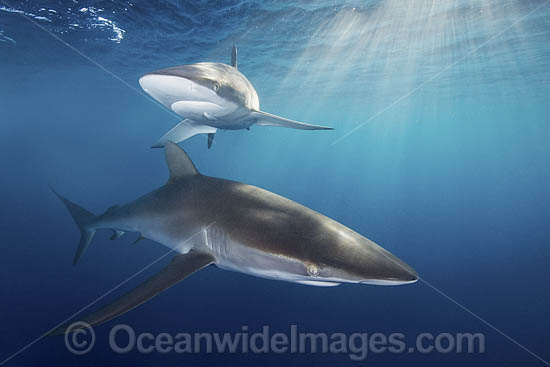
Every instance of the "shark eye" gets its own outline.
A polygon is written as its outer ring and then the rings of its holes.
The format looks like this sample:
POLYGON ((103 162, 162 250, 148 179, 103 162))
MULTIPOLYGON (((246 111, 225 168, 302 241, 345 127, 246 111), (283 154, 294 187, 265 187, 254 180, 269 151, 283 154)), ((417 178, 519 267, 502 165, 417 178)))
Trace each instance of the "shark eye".
POLYGON ((310 276, 314 276, 314 277, 319 275, 319 270, 317 266, 313 264, 308 264, 306 270, 307 268, 307 272, 310 276))
POLYGON ((213 89, 216 93, 220 88, 220 86, 218 82, 214 82, 213 85, 213 89))

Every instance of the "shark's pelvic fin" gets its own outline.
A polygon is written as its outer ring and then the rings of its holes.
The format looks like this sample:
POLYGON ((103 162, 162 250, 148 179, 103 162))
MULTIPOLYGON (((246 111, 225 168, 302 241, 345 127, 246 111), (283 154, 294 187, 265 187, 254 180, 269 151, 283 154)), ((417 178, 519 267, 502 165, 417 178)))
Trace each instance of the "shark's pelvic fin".
POLYGON ((231 66, 232 66, 237 69, 238 69, 237 51, 237 49, 235 45, 232 47, 231 62, 231 66))
POLYGON ((252 118, 256 119, 256 124, 263 126, 277 126, 305 130, 333 130, 333 128, 305 123, 292 120, 271 114, 265 112, 259 111, 252 111, 250 115, 252 118))
POLYGON ((204 125, 199 125, 195 123, 189 119, 185 119, 176 125, 163 136, 154 144, 153 143, 152 148, 157 148, 164 147, 167 142, 171 141, 175 143, 178 143, 198 134, 215 133, 217 129, 216 128, 204 125))
POLYGON ((208 149, 210 149, 213 143, 215 135, 215 133, 208 133, 208 149))
MULTIPOLYGON (((85 317, 81 320, 91 326, 97 325, 114 318, 136 307, 197 271, 214 262, 214 257, 209 254, 192 250, 185 254, 175 256, 169 265, 140 285, 111 303, 85 317)), ((67 330, 74 322, 69 322, 49 332, 50 335, 58 335, 77 330, 79 328, 67 330)))
POLYGON ((125 232, 120 230, 114 229, 113 228, 113 233, 111 237, 110 236, 110 240, 116 240, 122 237, 125 233, 125 232))
POLYGON ((63 201, 73 218, 80 231, 81 235, 79 243, 73 261, 73 265, 75 265, 86 250, 93 238, 96 231, 93 227, 93 223, 98 219, 95 215, 74 203, 63 197, 54 190, 51 190, 63 201))
POLYGON ((170 174, 169 182, 177 181, 178 180, 187 178, 199 174, 196 168, 191 160, 188 156, 185 151, 176 144, 169 141, 166 143, 165 154, 166 161, 170 174))

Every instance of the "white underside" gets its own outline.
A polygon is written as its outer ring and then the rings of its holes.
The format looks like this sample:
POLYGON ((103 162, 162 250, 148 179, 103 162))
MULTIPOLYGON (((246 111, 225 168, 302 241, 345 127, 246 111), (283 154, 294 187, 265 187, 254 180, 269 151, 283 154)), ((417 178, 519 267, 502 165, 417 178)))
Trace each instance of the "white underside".
POLYGON ((190 233, 186 240, 182 242, 175 239, 164 238, 157 233, 151 233, 147 237, 161 243, 179 253, 186 253, 193 248, 210 252, 216 259, 215 265, 220 268, 262 278, 292 282, 305 285, 330 287, 339 285, 343 283, 350 283, 380 285, 398 285, 411 283, 415 281, 372 279, 360 281, 344 279, 315 277, 304 275, 305 264, 298 260, 263 252, 232 240, 225 234, 223 230, 214 226, 210 226, 204 229, 190 233))
POLYGON ((245 116, 251 111, 243 107, 220 96, 213 90, 185 78, 176 76, 148 74, 140 78, 139 82, 144 91, 150 95, 157 101, 183 118, 192 120, 197 125, 201 125, 224 129, 238 129, 248 127, 245 116))
POLYGON ((322 281, 296 281, 296 283, 313 286, 327 287, 331 287, 340 285, 341 283, 330 282, 322 281))

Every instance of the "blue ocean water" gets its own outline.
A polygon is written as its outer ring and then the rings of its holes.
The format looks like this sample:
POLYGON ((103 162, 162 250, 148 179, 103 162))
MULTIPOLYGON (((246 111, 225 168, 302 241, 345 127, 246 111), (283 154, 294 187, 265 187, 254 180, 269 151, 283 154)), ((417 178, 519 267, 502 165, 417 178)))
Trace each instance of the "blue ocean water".
MULTIPOLYGON (((213 365, 374 365, 539 366, 549 360, 550 296, 548 285, 550 186, 550 105, 550 2, 539 0, 450 0, 292 1, 54 1, 0 0, 0 133, 2 255, 0 259, 1 301, 0 363, 8 365, 149 365, 166 364, 213 365), (396 287, 348 285, 332 288, 301 286, 207 268, 136 309, 96 329, 96 347, 81 357, 67 350, 62 337, 37 338, 161 256, 167 249, 147 239, 133 246, 134 234, 109 242, 110 233, 99 233, 77 267, 71 264, 79 234, 71 218, 50 187, 96 213, 131 200, 163 184, 168 176, 162 152, 148 147, 179 120, 141 92, 137 79, 146 72, 164 67, 203 61, 228 62, 233 44, 239 47, 239 68, 257 88, 262 110, 297 120, 333 126, 336 130, 313 132, 264 127, 218 133, 212 150, 206 150, 206 138, 198 135, 182 144, 202 173, 261 186, 310 207, 341 222, 391 251, 416 269, 423 279, 415 284, 396 287), (354 361, 339 353, 278 353, 118 354, 108 348, 108 331, 117 323, 129 324, 138 332, 239 332, 245 324, 252 333, 267 325, 274 332, 287 332, 292 324, 304 331, 330 333, 402 333, 412 342, 420 333, 484 333, 485 353, 370 353, 365 361, 354 361)), ((93 305, 92 309, 132 287, 162 266, 159 262, 93 305)))

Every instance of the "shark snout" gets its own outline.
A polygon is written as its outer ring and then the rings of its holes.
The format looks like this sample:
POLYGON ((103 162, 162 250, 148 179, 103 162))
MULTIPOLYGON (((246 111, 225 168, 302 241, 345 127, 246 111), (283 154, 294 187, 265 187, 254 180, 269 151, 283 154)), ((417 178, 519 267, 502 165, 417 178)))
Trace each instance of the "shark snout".
POLYGON ((161 71, 154 72, 143 75, 138 81, 144 91, 156 100, 167 107, 168 109, 172 109, 172 105, 176 102, 181 101, 206 101, 214 97, 215 93, 207 88, 184 76, 161 71))
POLYGON ((413 268, 397 257, 386 250, 381 249, 381 250, 376 257, 376 269, 373 275, 372 273, 372 269, 368 270, 371 274, 360 281, 360 283, 371 284, 394 285, 414 283, 419 279, 419 275, 413 268))
POLYGON ((375 279, 367 279, 360 281, 360 283, 367 284, 390 285, 395 285, 408 284, 416 282, 419 278, 418 274, 413 270, 412 272, 400 273, 390 277, 375 279))
POLYGON ((153 74, 146 74, 142 76, 141 76, 138 81, 143 90, 149 93, 150 90, 153 85, 152 83, 154 79, 153 76, 153 74))
POLYGON ((187 78, 175 75, 165 74, 158 72, 152 72, 144 75, 139 78, 139 83, 142 88, 147 92, 152 92, 168 94, 176 91, 186 84, 189 84, 189 80, 187 78))

